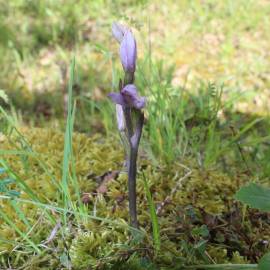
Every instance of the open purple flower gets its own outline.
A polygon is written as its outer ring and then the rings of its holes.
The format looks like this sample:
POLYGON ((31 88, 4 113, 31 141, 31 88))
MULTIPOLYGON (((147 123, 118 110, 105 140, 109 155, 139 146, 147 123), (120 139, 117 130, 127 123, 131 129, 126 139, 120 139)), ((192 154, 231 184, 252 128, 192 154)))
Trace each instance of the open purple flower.
POLYGON ((144 97, 140 97, 137 92, 136 86, 132 84, 128 84, 118 93, 113 92, 108 95, 112 100, 115 103, 123 106, 132 108, 141 109, 145 107, 146 102, 146 98, 144 97))
POLYGON ((136 41, 131 31, 129 30, 127 30, 124 34, 120 47, 120 56, 123 68, 125 71, 126 72, 130 73, 134 73, 136 68, 137 49, 136 42, 136 41))

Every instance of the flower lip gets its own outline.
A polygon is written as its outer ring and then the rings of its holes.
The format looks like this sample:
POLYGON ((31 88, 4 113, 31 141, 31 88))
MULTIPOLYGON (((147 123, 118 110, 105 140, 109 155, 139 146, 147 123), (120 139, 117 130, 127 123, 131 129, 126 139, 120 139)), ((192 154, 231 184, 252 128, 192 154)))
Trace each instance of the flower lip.
POLYGON ((133 107, 137 109, 141 109, 145 107, 146 100, 145 97, 141 97, 138 95, 136 86, 132 84, 129 84, 125 86, 121 91, 122 94, 126 103, 129 104, 130 107, 133 107))
POLYGON ((134 73, 136 68, 137 48, 136 41, 131 31, 129 30, 128 29, 125 33, 120 46, 120 56, 123 68, 125 71, 126 72, 134 73))
POLYGON ((108 95, 112 100, 114 103, 127 107, 139 109, 139 110, 144 108, 146 104, 146 99, 145 97, 141 97, 138 95, 136 86, 132 84, 128 84, 122 89, 120 93, 111 93, 108 95))

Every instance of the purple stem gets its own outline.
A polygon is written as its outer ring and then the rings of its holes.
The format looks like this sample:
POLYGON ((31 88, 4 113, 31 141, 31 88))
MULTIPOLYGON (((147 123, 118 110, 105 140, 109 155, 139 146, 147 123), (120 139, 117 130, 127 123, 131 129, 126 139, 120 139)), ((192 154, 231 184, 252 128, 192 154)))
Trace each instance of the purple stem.
MULTIPOLYGON (((129 108, 123 108, 124 114, 127 130, 128 139, 130 148, 129 155, 129 159, 127 163, 128 165, 128 184, 129 198, 129 202, 130 222, 132 227, 137 228, 139 227, 137 216, 136 190, 137 161, 138 151, 141 136, 144 122, 144 115, 142 111, 138 110, 133 110, 129 108), (137 119, 136 127, 134 132, 132 117, 132 112, 136 113, 137 119)), ((134 79, 134 74, 125 74, 124 85, 128 84, 133 83, 134 79)))
POLYGON ((127 133, 129 141, 133 134, 133 127, 131 113, 131 108, 126 107, 125 109, 123 106, 123 110, 126 124, 127 129, 127 133))
POLYGON ((139 144, 142 132, 143 124, 144 120, 144 116, 142 112, 138 110, 139 114, 139 117, 138 117, 136 129, 134 134, 130 139, 130 151, 128 173, 128 178, 129 200, 129 206, 130 218, 131 226, 138 228, 139 226, 137 218, 137 214, 136 193, 136 186, 137 164, 137 159, 139 144))
POLYGON ((129 201, 129 202, 130 222, 132 227, 136 228, 140 227, 139 226, 137 218, 137 213, 136 194, 136 186, 137 162, 136 163, 137 159, 138 148, 135 148, 131 147, 129 159, 128 178, 129 201))

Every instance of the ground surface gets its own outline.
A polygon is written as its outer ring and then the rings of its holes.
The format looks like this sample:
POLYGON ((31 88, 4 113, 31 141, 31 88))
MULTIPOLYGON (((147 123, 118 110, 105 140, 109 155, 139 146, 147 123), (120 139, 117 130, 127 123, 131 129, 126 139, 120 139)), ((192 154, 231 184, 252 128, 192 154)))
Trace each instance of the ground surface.
POLYGON ((18 203, 7 198, 1 202, 1 238, 11 240, 2 243, 1 247, 2 261, 4 266, 23 267, 18 269, 54 269, 66 264, 56 259, 69 253, 72 269, 83 269, 119 263, 132 267, 142 267, 142 259, 146 260, 150 268, 150 260, 157 266, 181 269, 181 265, 192 263, 241 263, 256 262, 267 250, 266 244, 269 240, 269 216, 258 211, 250 210, 246 211, 242 205, 234 201, 233 197, 239 186, 247 183, 250 175, 246 173, 230 176, 213 169, 199 168, 193 160, 186 160, 184 164, 176 162, 170 165, 154 167, 148 159, 142 159, 139 167, 147 181, 155 202, 159 207, 166 199, 166 204, 160 209, 158 217, 160 228, 161 245, 159 253, 155 254, 151 237, 151 224, 142 175, 138 179, 138 196, 139 220, 142 230, 142 237, 132 242, 128 225, 127 179, 122 167, 122 151, 119 151, 119 145, 111 140, 106 141, 100 136, 90 139, 83 135, 75 134, 73 139, 76 175, 80 191, 78 199, 75 187, 69 184, 70 202, 76 201, 83 204, 80 213, 76 207, 68 215, 67 227, 54 227, 60 222, 63 206, 61 199, 60 177, 63 152, 63 134, 51 130, 37 129, 26 130, 22 130, 25 151, 20 150, 23 138, 14 134, 10 139, 18 143, 9 143, 6 136, 1 142, 1 148, 8 166, 7 174, 15 178, 9 190, 20 192, 18 203), (30 259, 32 244, 22 238, 24 232, 42 251, 30 259), (79 214, 90 215, 85 218, 79 214), (178 185, 176 192, 171 191, 178 185), (9 219, 17 222, 8 223, 9 219), (19 181, 23 181, 23 187, 19 181), (110 156, 106 155, 109 150, 110 156))

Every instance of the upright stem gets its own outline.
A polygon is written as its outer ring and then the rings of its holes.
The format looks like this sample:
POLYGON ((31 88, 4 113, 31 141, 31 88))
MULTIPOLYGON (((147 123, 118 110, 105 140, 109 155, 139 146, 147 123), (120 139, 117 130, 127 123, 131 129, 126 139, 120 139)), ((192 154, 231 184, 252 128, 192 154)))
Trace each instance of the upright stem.
MULTIPOLYGON (((137 164, 137 160, 139 144, 142 132, 143 125, 144 121, 144 114, 139 110, 128 108, 123 108, 127 131, 127 135, 130 149, 129 153, 128 166, 128 182, 129 202, 130 222, 132 227, 137 228, 139 227, 137 216, 136 190, 136 186, 137 164), (132 114, 136 114, 136 127, 134 127, 135 119, 133 122, 132 114)), ((134 79, 134 73, 131 74, 126 72, 124 80, 124 85, 128 84, 133 83, 134 79)))
POLYGON ((129 206, 130 218, 130 222, 132 227, 138 228, 137 212, 136 195, 136 184, 137 164, 137 159, 138 147, 135 148, 131 146, 130 151, 129 163, 128 174, 128 180, 129 200, 129 206))
POLYGON ((132 123, 131 110, 130 108, 123 108, 124 115, 127 129, 127 133, 129 141, 133 134, 133 127, 132 123))
POLYGON ((137 159, 139 144, 142 132, 143 125, 144 119, 144 114, 140 111, 138 111, 138 117, 136 126, 134 134, 129 138, 130 148, 130 153, 128 166, 128 178, 129 200, 129 204, 130 218, 131 226, 138 228, 139 226, 137 218, 137 213, 136 192, 136 186, 137 164, 137 159))

